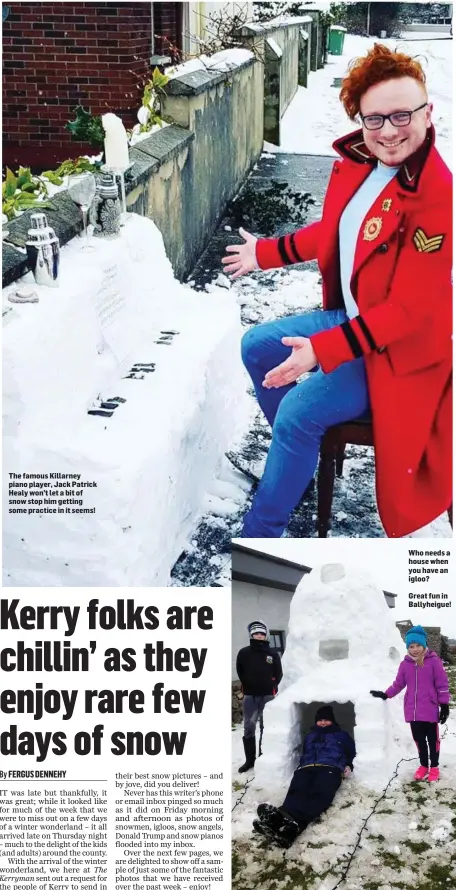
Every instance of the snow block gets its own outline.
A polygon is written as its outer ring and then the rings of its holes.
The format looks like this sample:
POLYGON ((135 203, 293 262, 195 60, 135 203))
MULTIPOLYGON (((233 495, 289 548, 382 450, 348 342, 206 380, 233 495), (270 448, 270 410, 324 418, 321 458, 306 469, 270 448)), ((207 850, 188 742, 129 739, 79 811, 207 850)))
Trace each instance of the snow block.
POLYGON ((16 305, 8 314, 4 337, 4 479, 7 499, 11 473, 36 475, 51 486, 43 489, 40 504, 26 503, 26 513, 13 513, 11 503, 4 506, 4 585, 9 586, 167 586, 171 568, 198 522, 207 489, 235 435, 242 414, 245 385, 239 351, 241 333, 239 308, 224 288, 208 294, 197 293, 175 280, 158 228, 149 219, 130 214, 119 239, 97 242, 95 251, 84 253, 77 238, 62 250, 62 279, 58 290, 35 286, 30 274, 23 280, 31 283, 41 299, 38 304, 16 305), (123 399, 108 417, 87 413, 114 398, 123 399))
POLYGON ((336 719, 344 730, 353 733, 358 753, 355 762, 354 780, 376 789, 383 787, 400 758, 417 756, 408 725, 404 723, 402 695, 386 702, 370 695, 370 689, 385 690, 392 682, 405 649, 398 629, 381 590, 356 567, 329 563, 304 576, 291 600, 289 627, 283 665, 284 674, 276 698, 266 705, 264 718, 263 755, 256 763, 254 783, 256 787, 285 788, 299 760, 304 732, 308 728, 309 710, 315 712, 322 702, 332 704, 336 719))

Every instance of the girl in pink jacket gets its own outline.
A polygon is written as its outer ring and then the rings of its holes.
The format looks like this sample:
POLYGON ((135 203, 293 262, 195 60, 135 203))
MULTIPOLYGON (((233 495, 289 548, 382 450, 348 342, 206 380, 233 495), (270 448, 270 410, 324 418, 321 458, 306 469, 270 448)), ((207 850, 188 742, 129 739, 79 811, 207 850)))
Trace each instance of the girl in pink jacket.
POLYGON ((386 700, 395 696, 405 687, 404 708, 405 721, 410 723, 412 734, 419 752, 420 766, 415 773, 414 779, 421 780, 427 778, 429 782, 436 781, 439 777, 439 752, 440 748, 439 725, 445 723, 449 714, 450 697, 448 679, 442 663, 437 654, 427 648, 427 636, 423 627, 419 625, 408 630, 405 639, 408 653, 400 665, 395 681, 385 692, 371 690, 372 695, 386 700))

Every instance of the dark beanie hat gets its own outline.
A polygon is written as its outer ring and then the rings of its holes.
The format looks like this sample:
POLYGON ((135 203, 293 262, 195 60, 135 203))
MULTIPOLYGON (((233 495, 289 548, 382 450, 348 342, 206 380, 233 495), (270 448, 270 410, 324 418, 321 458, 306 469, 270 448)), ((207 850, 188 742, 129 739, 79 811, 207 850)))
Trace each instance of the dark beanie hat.
POLYGON ((336 722, 333 710, 330 705, 324 705, 317 710, 315 716, 315 721, 316 723, 321 720, 326 720, 330 721, 334 723, 336 722))

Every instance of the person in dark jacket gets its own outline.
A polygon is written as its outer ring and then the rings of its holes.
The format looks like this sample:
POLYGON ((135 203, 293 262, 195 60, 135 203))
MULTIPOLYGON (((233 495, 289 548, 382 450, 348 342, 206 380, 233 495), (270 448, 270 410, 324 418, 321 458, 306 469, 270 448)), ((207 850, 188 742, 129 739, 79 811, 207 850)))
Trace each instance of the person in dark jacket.
POLYGON ((246 760, 244 764, 239 768, 239 772, 245 772, 253 767, 256 757, 256 742, 255 735, 257 721, 260 726, 260 733, 259 754, 261 754, 261 741, 263 730, 263 713, 266 703, 273 699, 275 695, 282 676, 281 656, 270 648, 268 627, 263 621, 254 621, 248 625, 248 631, 250 638, 250 645, 241 649, 238 653, 236 663, 236 668, 244 696, 243 702, 244 730, 243 742, 246 760))
POLYGON ((300 762, 294 774, 282 806, 276 807, 269 804, 260 804, 257 810, 258 819, 253 822, 254 830, 268 837, 283 847, 289 847, 303 830, 329 808, 344 777, 348 777, 353 769, 353 761, 356 755, 355 743, 350 735, 339 726, 335 719, 332 706, 326 705, 317 710, 315 717, 315 724, 305 737, 300 762))

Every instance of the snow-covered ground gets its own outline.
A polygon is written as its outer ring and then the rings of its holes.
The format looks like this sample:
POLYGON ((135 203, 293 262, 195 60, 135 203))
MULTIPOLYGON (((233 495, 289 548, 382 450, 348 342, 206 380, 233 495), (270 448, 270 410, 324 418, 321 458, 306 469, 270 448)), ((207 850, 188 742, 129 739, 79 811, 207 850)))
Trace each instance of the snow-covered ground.
MULTIPOLYGON (((403 762, 385 797, 367 823, 349 869, 345 887, 360 890, 389 890, 394 887, 412 887, 434 890, 453 887, 456 876, 453 863, 456 852, 454 789, 456 780, 456 719, 451 717, 442 744, 442 761, 441 780, 433 786, 426 783, 413 783, 412 776, 418 761, 403 762)), ((332 807, 298 839, 289 851, 269 848, 251 831, 258 804, 267 800, 276 805, 281 805, 286 789, 281 794, 269 795, 266 787, 262 792, 244 787, 250 779, 238 776, 235 769, 233 780, 233 821, 234 859, 240 871, 233 881, 233 887, 269 889, 277 886, 302 887, 314 890, 334 890, 358 838, 361 827, 381 795, 362 786, 356 779, 356 771, 350 779, 344 782, 332 807)), ((239 752, 241 732, 238 728, 233 734, 234 746, 239 752)), ((235 762, 236 769, 242 760, 239 753, 235 762)))
MULTIPOLYGON (((416 890, 448 890, 455 885, 456 861, 456 665, 446 667, 451 694, 450 713, 446 725, 441 727, 440 780, 433 784, 412 779, 418 764, 417 751, 403 715, 404 692, 385 702, 371 696, 369 689, 386 689, 394 679, 405 652, 404 643, 380 586, 353 553, 348 560, 326 562, 303 576, 292 599, 286 648, 282 659, 283 675, 277 696, 265 707, 262 752, 253 769, 239 775, 238 768, 244 761, 242 725, 232 728, 232 787, 233 887, 242 890, 337 890, 390 890, 412 886, 416 890), (353 733, 357 751, 351 776, 343 781, 330 808, 306 829, 286 852, 253 832, 252 825, 259 803, 282 804, 301 749, 303 733, 311 726, 314 710, 323 703, 331 703, 342 728, 353 733)), ((414 621, 426 623, 426 612, 417 612, 414 621)))
MULTIPOLYGON (((254 770, 240 776, 236 770, 244 760, 242 745, 242 726, 233 729, 233 799, 232 808, 233 856, 233 887, 245 890, 275 890, 281 888, 308 890, 335 890, 345 870, 349 866, 343 890, 389 890, 412 887, 416 890, 449 890, 456 884, 456 708, 452 707, 446 726, 442 728, 441 757, 441 780, 433 784, 413 782, 412 776, 418 764, 417 758, 399 763, 397 775, 382 795, 395 771, 385 772, 383 790, 372 790, 357 777, 356 764, 352 777, 344 781, 331 808, 305 831, 288 851, 275 848, 251 831, 258 804, 267 801, 280 806, 286 791, 286 786, 271 793, 266 783, 259 789, 254 780, 254 770), (360 842, 356 847, 363 824, 360 842)), ((454 697, 456 681, 456 667, 447 668, 454 697)), ((411 755, 397 747, 397 762, 411 755)))
MULTIPOLYGON (((308 88, 300 87, 285 114, 281 124, 281 144, 279 148, 266 142, 265 147, 268 151, 277 152, 335 155, 332 145, 335 138, 357 128, 348 118, 339 100, 340 87, 334 86, 334 80, 343 77, 351 60, 365 53, 374 43, 376 39, 347 34, 345 38, 343 56, 328 55, 328 62, 323 69, 310 74, 308 88)), ((434 106, 433 116, 437 137, 437 146, 448 165, 452 167, 452 72, 453 40, 441 39, 442 35, 430 35, 410 32, 399 39, 387 39, 380 42, 418 57, 425 71, 430 100, 434 106)))

